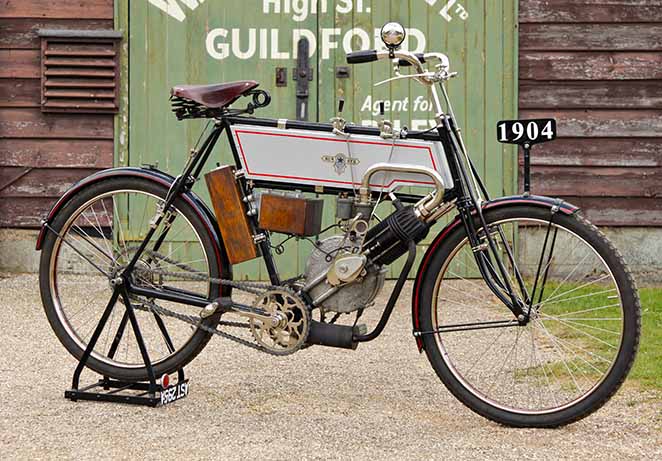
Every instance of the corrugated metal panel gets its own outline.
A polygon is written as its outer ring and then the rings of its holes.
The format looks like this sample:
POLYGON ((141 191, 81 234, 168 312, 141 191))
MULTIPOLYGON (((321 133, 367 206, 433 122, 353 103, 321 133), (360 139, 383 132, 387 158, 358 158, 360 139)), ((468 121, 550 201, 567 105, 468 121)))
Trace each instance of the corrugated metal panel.
MULTIPOLYGON (((120 2, 121 23, 129 27, 130 62, 128 144, 124 135, 119 142, 118 161, 124 164, 158 163, 160 168, 177 173, 182 167, 191 144, 196 140, 202 124, 198 122, 177 123, 172 115, 168 115, 168 91, 171 86, 183 83, 210 83, 254 78, 272 93, 272 105, 257 115, 295 118, 295 82, 291 78, 297 38, 306 36, 313 42, 311 64, 314 74, 310 95, 310 120, 326 121, 334 115, 339 97, 343 96, 347 102, 343 116, 356 123, 374 124, 377 100, 389 100, 386 117, 414 129, 426 127, 433 116, 428 94, 413 84, 402 83, 373 89, 374 83, 390 76, 387 63, 349 67, 349 78, 336 78, 336 70, 346 65, 345 52, 349 49, 374 48, 379 27, 389 20, 398 20, 411 29, 409 46, 448 53, 459 76, 450 86, 456 109, 470 149, 493 194, 500 195, 512 192, 516 186, 515 156, 512 147, 499 145, 494 138, 494 127, 499 119, 516 117, 517 2, 513 0, 482 1, 478 0, 447 1, 409 0, 317 1, 305 2, 249 0, 242 2, 205 1, 190 9, 185 2, 173 2, 180 8, 159 9, 165 2, 120 2), (289 79, 285 87, 274 85, 277 67, 287 67, 289 79)), ((285 257, 278 258, 285 277, 302 272, 310 246, 304 243, 289 246, 285 257)), ((264 278, 261 263, 256 261, 236 267, 239 276, 264 278)), ((217 162, 228 163, 232 159, 224 145, 218 149, 217 162)), ((333 222, 333 203, 328 199, 325 208, 325 222, 333 222)), ((197 191, 207 196, 203 186, 197 191)))

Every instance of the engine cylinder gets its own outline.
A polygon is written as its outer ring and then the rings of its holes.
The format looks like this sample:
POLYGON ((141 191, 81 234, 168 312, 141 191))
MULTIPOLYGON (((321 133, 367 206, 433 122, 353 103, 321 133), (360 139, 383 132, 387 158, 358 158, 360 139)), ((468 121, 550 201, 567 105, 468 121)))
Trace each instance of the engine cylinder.
POLYGON ((427 235, 430 227, 416 216, 413 207, 404 207, 397 210, 377 225, 369 230, 365 238, 363 246, 364 252, 372 262, 378 265, 387 265, 393 262, 408 251, 407 241, 412 240, 417 243, 424 239, 427 235))

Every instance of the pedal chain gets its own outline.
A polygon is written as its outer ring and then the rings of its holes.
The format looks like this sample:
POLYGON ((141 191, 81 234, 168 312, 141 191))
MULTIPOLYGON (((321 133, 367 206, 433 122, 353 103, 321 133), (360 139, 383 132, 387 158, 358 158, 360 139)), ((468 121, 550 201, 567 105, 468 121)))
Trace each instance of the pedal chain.
MULTIPOLYGON (((191 274, 158 270, 152 270, 154 274, 179 278, 185 280, 205 281, 231 287, 241 291, 256 295, 261 295, 271 290, 290 290, 284 286, 276 286, 259 282, 240 282, 229 280, 213 278, 200 274, 193 268, 153 251, 145 250, 148 255, 191 273, 191 274)), ((177 319, 194 326, 202 330, 256 350, 272 355, 279 356, 283 355, 270 350, 258 344, 209 326, 204 325, 201 317, 183 314, 173 311, 148 300, 137 298, 132 298, 139 305, 133 306, 140 310, 148 310, 140 305, 149 307, 155 313, 177 319)), ((218 325, 233 328, 243 328, 250 329, 250 324, 246 323, 221 320, 218 325)), ((285 281, 284 283, 298 279, 299 277, 285 281)))
MULTIPOLYGON (((270 351, 260 345, 228 333, 222 331, 217 328, 211 328, 201 323, 202 318, 195 316, 190 316, 173 311, 146 300, 136 299, 135 301, 150 308, 155 313, 177 319, 201 329, 202 330, 256 350, 270 354, 270 351)), ((223 326, 239 328, 250 328, 248 323, 224 321, 220 321, 218 325, 223 326)), ((140 310, 150 310, 138 306, 134 306, 140 310)))

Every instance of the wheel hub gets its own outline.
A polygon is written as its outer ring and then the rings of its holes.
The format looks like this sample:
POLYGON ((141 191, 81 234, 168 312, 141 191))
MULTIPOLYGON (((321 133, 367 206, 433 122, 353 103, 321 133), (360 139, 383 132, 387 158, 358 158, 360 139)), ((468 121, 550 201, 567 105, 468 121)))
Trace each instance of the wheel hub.
POLYGON ((137 262, 132 273, 132 277, 133 281, 139 285, 146 284, 151 286, 155 285, 155 278, 153 270, 150 263, 149 263, 141 259, 137 261, 137 262))

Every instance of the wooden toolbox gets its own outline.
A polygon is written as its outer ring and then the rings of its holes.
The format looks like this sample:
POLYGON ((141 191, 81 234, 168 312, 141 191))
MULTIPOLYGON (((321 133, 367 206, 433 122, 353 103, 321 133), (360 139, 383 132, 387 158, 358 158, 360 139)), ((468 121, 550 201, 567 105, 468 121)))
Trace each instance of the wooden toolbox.
POLYGON ((261 255, 254 242, 252 228, 246 213, 246 207, 242 200, 241 191, 234 175, 234 168, 230 166, 223 166, 212 171, 204 176, 208 187, 219 227, 228 256, 231 264, 236 264, 256 258, 261 255))
POLYGON ((323 205, 323 199, 314 199, 269 193, 263 193, 261 197, 259 215, 259 224, 260 228, 271 231, 302 236, 313 236, 319 234, 321 229, 323 205))

